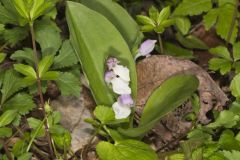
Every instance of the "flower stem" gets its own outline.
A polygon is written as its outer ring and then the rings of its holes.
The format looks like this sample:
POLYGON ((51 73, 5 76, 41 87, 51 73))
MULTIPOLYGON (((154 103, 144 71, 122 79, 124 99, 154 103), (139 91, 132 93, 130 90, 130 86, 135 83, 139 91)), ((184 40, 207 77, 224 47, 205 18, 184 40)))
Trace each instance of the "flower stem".
POLYGON ((51 136, 49 132, 48 122, 47 119, 47 115, 44 106, 44 100, 42 90, 42 84, 41 79, 39 73, 38 63, 39 61, 37 51, 36 45, 36 41, 34 29, 33 24, 31 21, 29 24, 30 25, 30 29, 32 40, 33 53, 34 57, 35 68, 37 80, 38 95, 40 100, 39 108, 42 112, 44 119, 46 118, 45 122, 44 123, 45 128, 46 136, 48 142, 51 158, 54 158, 54 154, 52 146, 52 141, 51 136))
POLYGON ((164 50, 163 52, 163 46, 162 39, 160 33, 156 33, 158 34, 158 39, 160 50, 160 54, 163 54, 164 50))

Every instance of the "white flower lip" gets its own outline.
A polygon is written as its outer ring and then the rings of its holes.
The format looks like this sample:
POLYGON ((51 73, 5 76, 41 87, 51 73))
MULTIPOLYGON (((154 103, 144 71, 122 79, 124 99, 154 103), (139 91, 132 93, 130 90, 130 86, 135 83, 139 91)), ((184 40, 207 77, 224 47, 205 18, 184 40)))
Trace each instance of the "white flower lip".
POLYGON ((112 105, 113 109, 114 113, 115 113, 115 117, 116 119, 120 119, 127 118, 131 113, 131 109, 127 106, 122 105, 118 102, 116 102, 112 105))
POLYGON ((113 72, 122 79, 128 82, 130 81, 129 70, 128 68, 120 65, 115 65, 117 66, 113 67, 113 72))
POLYGON ((123 94, 131 94, 131 88, 129 86, 129 82, 127 82, 121 79, 121 78, 116 77, 111 80, 112 87, 114 92, 120 95, 123 94))

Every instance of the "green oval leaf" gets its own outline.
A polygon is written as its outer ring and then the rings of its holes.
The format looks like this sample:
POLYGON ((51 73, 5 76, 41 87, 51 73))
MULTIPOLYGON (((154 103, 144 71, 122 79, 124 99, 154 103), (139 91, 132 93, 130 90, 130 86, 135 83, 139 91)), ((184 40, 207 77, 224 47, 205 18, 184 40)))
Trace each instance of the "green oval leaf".
POLYGON ((9 124, 14 120, 17 115, 17 110, 8 110, 4 112, 0 117, 0 127, 5 126, 9 124))
POLYGON ((139 27, 132 17, 128 14, 128 12, 117 3, 111 0, 80 0, 80 2, 91 9, 92 9, 98 12, 107 18, 119 31, 122 35, 125 40, 129 46, 130 49, 134 49, 133 48, 138 40, 138 36, 141 36, 140 28, 139 27))
POLYGON ((97 104, 111 106, 115 100, 111 90, 109 89, 104 80, 105 66, 105 62, 108 57, 114 57, 118 59, 122 65, 124 65, 128 67, 130 71, 131 84, 132 94, 135 99, 137 87, 136 86, 137 81, 136 78, 136 74, 135 63, 132 56, 127 44, 121 35, 118 31, 105 17, 98 13, 78 3, 68 1, 67 4, 67 9, 66 13, 68 25, 69 26, 71 43, 73 44, 73 48, 76 50, 78 59, 81 61, 82 67, 89 82, 89 84, 97 104))

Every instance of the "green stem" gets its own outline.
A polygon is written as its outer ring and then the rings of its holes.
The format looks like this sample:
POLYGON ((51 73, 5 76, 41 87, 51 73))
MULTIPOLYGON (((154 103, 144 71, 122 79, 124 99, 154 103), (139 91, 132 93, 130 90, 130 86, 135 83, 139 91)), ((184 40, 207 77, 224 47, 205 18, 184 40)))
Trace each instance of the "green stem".
POLYGON ((33 51, 34 57, 35 68, 37 80, 38 95, 39 95, 40 102, 39 109, 42 110, 42 113, 45 120, 44 123, 46 134, 47 139, 49 147, 50 153, 52 160, 54 157, 54 152, 52 146, 52 141, 51 136, 49 132, 49 130, 47 116, 44 106, 44 100, 42 90, 42 86, 41 79, 39 74, 38 61, 39 63, 38 57, 36 43, 35 33, 34 31, 33 22, 30 22, 29 25, 30 25, 30 29, 32 40, 33 51))
POLYGON ((160 54, 163 54, 164 50, 163 52, 163 46, 162 39, 160 33, 156 33, 158 34, 158 39, 160 50, 160 54))

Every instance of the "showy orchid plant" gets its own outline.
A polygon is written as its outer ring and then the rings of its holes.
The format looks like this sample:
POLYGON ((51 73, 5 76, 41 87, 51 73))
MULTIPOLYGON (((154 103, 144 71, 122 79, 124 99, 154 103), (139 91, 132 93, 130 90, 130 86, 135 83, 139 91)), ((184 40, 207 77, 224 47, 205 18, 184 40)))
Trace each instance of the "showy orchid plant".
POLYGON ((158 158, 155 152, 147 145, 140 141, 142 138, 163 116, 177 107, 190 97, 197 88, 198 84, 197 78, 191 75, 187 76, 179 75, 166 80, 163 84, 152 93, 147 102, 142 113, 138 126, 134 126, 134 108, 137 95, 137 77, 135 60, 142 55, 148 57, 155 47, 156 40, 146 40, 140 45, 138 41, 139 29, 137 25, 124 10, 114 2, 96 1, 96 5, 89 5, 88 1, 83 0, 81 4, 70 2, 67 3, 67 10, 66 14, 70 32, 70 36, 71 42, 76 52, 91 89, 97 105, 94 111, 94 119, 85 119, 96 128, 96 132, 107 140, 99 143, 96 149, 101 160, 107 160, 114 159, 119 160, 132 159, 132 157, 139 160, 157 160, 158 158), (115 15, 110 15, 105 13, 115 13, 116 9, 126 19, 124 22, 115 15), (104 9, 110 12, 101 11, 96 8, 98 2, 106 8, 104 9), (135 46, 140 46, 136 57, 130 52, 134 48, 138 48, 135 46), (133 25, 127 26, 125 24, 126 22, 133 25), (129 26, 133 32, 129 33, 129 26))

